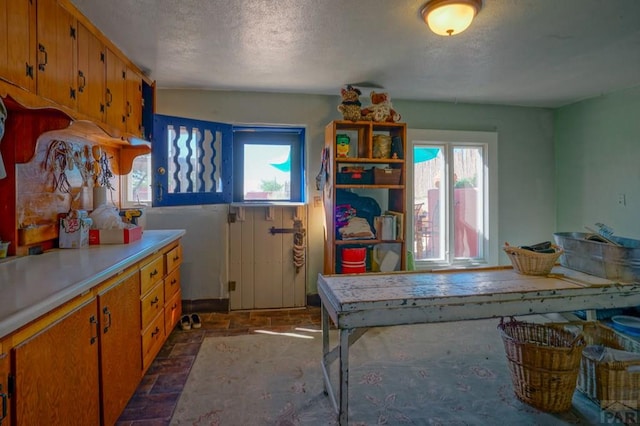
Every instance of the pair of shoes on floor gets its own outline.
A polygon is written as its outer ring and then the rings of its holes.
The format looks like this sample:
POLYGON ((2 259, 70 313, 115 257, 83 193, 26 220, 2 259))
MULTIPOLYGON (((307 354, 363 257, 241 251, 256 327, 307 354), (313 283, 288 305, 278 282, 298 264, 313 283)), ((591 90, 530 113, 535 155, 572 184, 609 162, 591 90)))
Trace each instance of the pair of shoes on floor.
POLYGON ((180 321, 180 326, 182 330, 189 330, 192 328, 201 328, 202 323, 200 318, 198 314, 192 314, 190 315, 183 315, 180 321))

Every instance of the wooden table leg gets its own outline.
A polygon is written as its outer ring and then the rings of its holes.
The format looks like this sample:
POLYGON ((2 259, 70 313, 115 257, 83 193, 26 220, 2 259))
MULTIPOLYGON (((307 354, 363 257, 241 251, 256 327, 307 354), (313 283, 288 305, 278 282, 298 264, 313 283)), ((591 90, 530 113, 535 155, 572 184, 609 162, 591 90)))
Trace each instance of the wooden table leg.
MULTIPOLYGON (((323 354, 322 360, 322 364, 324 372, 326 379, 330 378, 330 363, 328 357, 330 351, 329 346, 329 331, 330 329, 329 316, 325 306, 322 303, 321 314, 322 342, 323 354)), ((329 394, 330 390, 330 383, 326 380, 324 380, 324 389, 326 394, 329 394)))
POLYGON ((340 426, 348 426, 348 398, 349 394, 348 390, 349 380, 349 345, 350 347, 349 337, 352 331, 348 329, 340 329, 339 343, 340 347, 339 364, 340 369, 339 378, 340 381, 339 386, 339 407, 338 418, 340 426))

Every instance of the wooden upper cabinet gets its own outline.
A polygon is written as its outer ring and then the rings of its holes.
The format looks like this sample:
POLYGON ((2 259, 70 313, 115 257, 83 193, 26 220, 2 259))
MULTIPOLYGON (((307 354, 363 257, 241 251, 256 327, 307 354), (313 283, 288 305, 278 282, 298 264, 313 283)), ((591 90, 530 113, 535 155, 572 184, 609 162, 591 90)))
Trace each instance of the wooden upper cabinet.
POLYGON ((106 66, 105 47, 101 40, 97 37, 82 24, 78 22, 77 45, 77 56, 78 60, 77 79, 77 104, 78 112, 85 114, 98 121, 103 122, 105 118, 105 98, 106 66))
POLYGON ((37 94, 64 106, 74 109, 76 108, 77 89, 76 76, 76 50, 77 26, 75 17, 55 0, 37 0, 37 94))
POLYGON ((137 136, 142 137, 142 112, 143 108, 142 99, 142 76, 134 70, 130 68, 127 68, 126 99, 126 131, 137 136))
POLYGON ((126 127, 125 92, 126 94, 126 66, 123 60, 118 57, 114 52, 107 48, 106 51, 106 90, 105 95, 106 117, 106 123, 111 126, 124 131, 126 127))
POLYGON ((36 50, 36 6, 31 0, 8 0, 0 3, 0 28, 7 29, 0 34, 0 78, 34 93, 36 88, 35 72, 36 50))

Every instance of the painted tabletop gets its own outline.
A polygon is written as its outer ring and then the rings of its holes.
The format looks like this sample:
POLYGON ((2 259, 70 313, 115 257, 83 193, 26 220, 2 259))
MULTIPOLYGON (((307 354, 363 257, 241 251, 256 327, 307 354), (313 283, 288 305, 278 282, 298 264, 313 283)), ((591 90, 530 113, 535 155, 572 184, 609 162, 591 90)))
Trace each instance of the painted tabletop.
POLYGON ((546 276, 521 275, 510 268, 493 268, 432 272, 400 272, 384 274, 318 275, 318 292, 323 303, 333 320, 341 325, 358 323, 375 324, 415 323, 443 320, 480 318, 498 315, 520 315, 526 313, 561 312, 581 308, 589 309, 640 304, 640 284, 622 284, 557 266, 546 276))

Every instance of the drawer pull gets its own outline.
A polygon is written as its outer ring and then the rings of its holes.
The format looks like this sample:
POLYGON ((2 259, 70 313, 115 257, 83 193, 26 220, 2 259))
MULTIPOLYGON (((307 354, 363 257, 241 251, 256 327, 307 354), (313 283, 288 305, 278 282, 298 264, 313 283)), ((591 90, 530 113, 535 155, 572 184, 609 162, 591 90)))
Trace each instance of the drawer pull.
POLYGON ((181 258, 177 255, 173 257, 173 260, 174 262, 179 260, 181 258))
POLYGON ((160 330, 157 326, 154 331, 151 333, 151 337, 155 337, 160 331, 160 330))
POLYGON ((155 270, 149 274, 150 278, 151 278, 158 274, 158 273, 157 269, 153 269, 155 270))
POLYGON ((177 283, 177 279, 172 279, 170 283, 170 285, 173 285, 177 283))
POLYGON ((158 297, 157 296, 152 300, 150 301, 151 305, 157 304, 159 301, 158 297))

